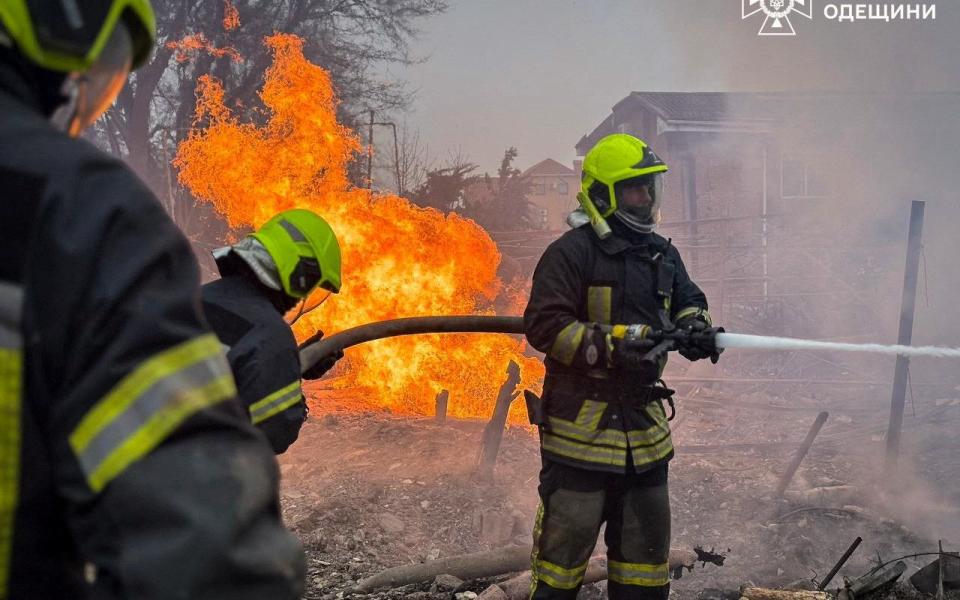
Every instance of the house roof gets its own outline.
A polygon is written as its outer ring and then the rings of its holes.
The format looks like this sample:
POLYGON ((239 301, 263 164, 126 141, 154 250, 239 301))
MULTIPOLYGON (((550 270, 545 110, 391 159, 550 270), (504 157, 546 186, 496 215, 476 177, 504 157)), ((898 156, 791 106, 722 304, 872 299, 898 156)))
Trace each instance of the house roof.
POLYGON ((547 158, 534 165, 523 172, 523 176, 537 176, 560 175, 575 175, 574 171, 568 167, 551 158, 547 158))
POLYGON ((635 105, 645 106, 655 112, 664 119, 691 121, 709 121, 709 122, 746 119, 752 120, 763 119, 780 119, 784 114, 784 100, 796 98, 797 94, 774 93, 670 92, 633 92, 613 107, 614 112, 635 105))
POLYGON ((633 92, 614 105, 610 114, 590 133, 582 137, 576 145, 579 154, 583 154, 605 135, 617 131, 618 125, 629 120, 639 109, 653 112, 659 119, 658 130, 667 131, 693 131, 707 128, 714 131, 768 131, 772 126, 789 120, 792 114, 798 111, 812 113, 818 110, 828 111, 839 105, 859 106, 872 105, 879 101, 892 102, 905 102, 916 110, 931 104, 939 105, 944 102, 957 103, 959 94, 951 92, 936 92, 901 94, 885 94, 862 92, 633 92))
POLYGON ((633 92, 614 105, 610 114, 590 133, 582 137, 576 146, 581 155, 604 136, 617 130, 617 125, 626 120, 639 109, 654 112, 663 123, 727 124, 737 123, 750 127, 765 126, 783 119, 787 104, 803 94, 788 93, 662 92, 633 92))

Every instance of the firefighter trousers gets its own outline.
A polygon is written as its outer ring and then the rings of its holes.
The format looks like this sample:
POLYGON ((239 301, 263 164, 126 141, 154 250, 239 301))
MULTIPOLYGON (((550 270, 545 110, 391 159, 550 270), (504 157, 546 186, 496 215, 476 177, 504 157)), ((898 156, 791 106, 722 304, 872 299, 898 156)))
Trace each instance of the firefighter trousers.
POLYGON ((541 502, 533 533, 531 600, 553 599, 574 600, 582 585, 585 572, 602 524, 606 522, 605 539, 608 561, 608 594, 611 599, 667 600, 669 592, 670 508, 665 464, 640 474, 633 473, 632 465, 628 465, 627 475, 590 471, 544 460, 539 487, 541 502))

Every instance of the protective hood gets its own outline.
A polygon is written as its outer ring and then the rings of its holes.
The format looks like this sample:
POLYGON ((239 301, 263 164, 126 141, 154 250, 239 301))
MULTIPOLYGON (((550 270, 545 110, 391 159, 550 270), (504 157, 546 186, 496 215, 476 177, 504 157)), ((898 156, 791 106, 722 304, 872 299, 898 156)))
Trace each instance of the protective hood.
POLYGON ((228 255, 232 253, 242 260, 252 271, 263 285, 271 289, 282 292, 283 291, 278 270, 271 256, 267 250, 257 239, 247 236, 239 242, 231 246, 222 247, 214 250, 212 254, 219 267, 223 266, 222 262, 228 255))

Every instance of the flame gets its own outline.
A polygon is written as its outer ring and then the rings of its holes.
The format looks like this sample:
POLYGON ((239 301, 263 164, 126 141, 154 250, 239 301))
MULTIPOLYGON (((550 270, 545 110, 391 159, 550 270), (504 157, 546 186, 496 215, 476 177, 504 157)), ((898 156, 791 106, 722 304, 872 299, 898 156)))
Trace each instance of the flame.
MULTIPOLYGON (((202 33, 188 35, 180 40, 174 40, 166 42, 166 47, 171 49, 176 50, 174 57, 177 62, 185 62, 190 59, 192 54, 201 51, 208 53, 214 57, 219 58, 224 56, 228 57, 234 62, 243 62, 243 58, 239 52, 234 48, 229 46, 221 47, 217 47, 202 33)), ((226 26, 226 18, 224 24, 226 26)))
MULTIPOLYGON (((262 126, 241 122, 225 104, 222 84, 208 75, 199 82, 196 118, 206 126, 196 127, 180 147, 174 163, 179 170, 179 179, 199 199, 212 203, 232 227, 257 227, 278 212, 293 207, 311 208, 329 221, 339 237, 343 254, 343 290, 316 311, 303 316, 294 329, 301 340, 319 328, 330 333, 369 322, 401 317, 455 314, 493 314, 493 302, 505 291, 508 305, 516 305, 517 286, 504 286, 495 274, 501 257, 494 242, 478 224, 459 216, 417 206, 403 198, 351 187, 347 177, 348 162, 363 149, 355 133, 336 121, 336 99, 328 72, 304 59, 301 38, 279 33, 264 40, 275 57, 260 94, 269 116, 262 126)), ((450 390, 448 414, 458 417, 488 417, 511 359, 521 367, 521 386, 540 391, 544 369, 540 360, 524 355, 525 343, 509 336, 492 334, 446 334, 385 339, 348 349, 336 384, 401 414, 432 414, 436 394, 442 389, 450 390)), ((523 418, 522 402, 516 402, 510 415, 514 423, 523 418)))
POLYGON ((237 29, 241 25, 240 21, 239 12, 234 4, 229 0, 224 0, 224 17, 222 23, 225 30, 230 31, 237 29))

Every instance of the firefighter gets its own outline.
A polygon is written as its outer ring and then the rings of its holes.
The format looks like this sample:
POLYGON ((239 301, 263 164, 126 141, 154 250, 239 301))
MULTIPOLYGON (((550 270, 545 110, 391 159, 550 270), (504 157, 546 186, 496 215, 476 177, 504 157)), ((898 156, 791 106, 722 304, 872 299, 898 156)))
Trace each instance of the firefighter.
MULTIPOLYGON (((542 466, 539 489, 541 501, 534 529, 532 599, 575 599, 602 524, 606 522, 609 597, 615 599, 665 600, 669 591, 668 555, 670 538, 670 512, 667 485, 668 462, 674 454, 664 403, 671 392, 657 384, 659 371, 652 376, 638 368, 647 346, 637 343, 654 330, 670 326, 700 330, 711 325, 705 295, 689 277, 676 247, 654 232, 662 199, 662 178, 668 167, 643 141, 623 133, 602 138, 584 158, 580 207, 567 221, 574 227, 547 248, 535 270, 530 298, 523 317, 529 342, 547 355, 541 430, 542 466)), ((716 347, 684 347, 681 352, 690 360, 717 357, 716 347)))
POLYGON ((150 192, 127 167, 76 136, 112 103, 130 71, 148 58, 155 36, 154 15, 148 0, 3 0, 0 4, 0 416, 0 596, 3 600, 85 598, 300 599, 305 569, 302 548, 280 522, 277 463, 236 400, 235 385, 220 343, 205 327, 199 309, 199 270, 189 245, 150 192))
MULTIPOLYGON (((341 263, 340 248, 331 227, 315 213, 302 209, 292 209, 281 213, 235 245, 215 250, 214 256, 222 277, 202 287, 203 308, 209 323, 223 344, 230 347, 227 356, 236 380, 240 399, 249 412, 251 421, 265 434, 275 453, 283 453, 296 440, 307 415, 307 408, 301 387, 301 374, 297 343, 284 315, 290 313, 293 321, 301 314, 318 306, 332 293, 338 293, 341 285, 341 263)), ((341 352, 321 361, 303 373, 303 379, 319 379, 343 356, 341 352)), ((309 341, 317 341, 322 332, 309 341)))

